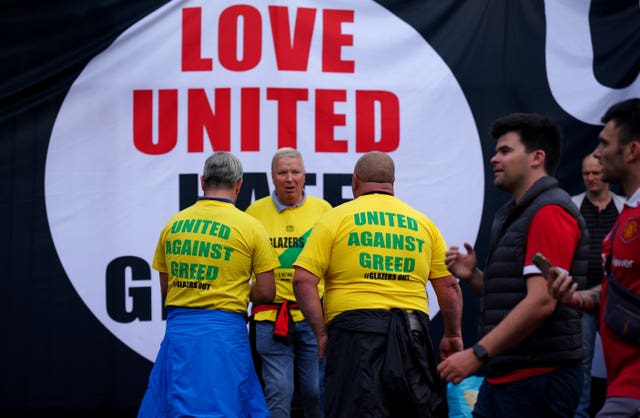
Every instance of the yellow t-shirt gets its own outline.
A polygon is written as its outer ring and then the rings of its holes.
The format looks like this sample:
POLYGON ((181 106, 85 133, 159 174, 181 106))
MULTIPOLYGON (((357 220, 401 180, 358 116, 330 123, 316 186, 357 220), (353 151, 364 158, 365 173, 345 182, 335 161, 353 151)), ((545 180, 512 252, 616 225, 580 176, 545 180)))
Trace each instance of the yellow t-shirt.
POLYGON ((368 194, 338 206, 318 220, 302 252, 294 264, 325 280, 324 310, 327 323, 342 312, 358 309, 381 309, 402 308, 408 310, 419 310, 428 313, 428 303, 426 289, 427 280, 440 278, 450 275, 444 262, 447 245, 440 232, 430 219, 420 212, 393 196, 382 194, 368 194))
MULTIPOLYGON (((273 303, 281 303, 285 300, 295 301, 292 284, 294 270, 293 264, 304 246, 311 229, 318 218, 331 209, 331 205, 326 201, 306 194, 305 201, 299 206, 285 209, 279 213, 271 195, 256 201, 246 209, 246 212, 256 218, 266 229, 272 244, 278 255, 281 266, 274 271, 276 286, 276 297, 273 303)), ((255 314, 255 319, 260 321, 265 320, 275 321, 277 310, 259 312, 255 314)), ((295 322, 305 319, 299 309, 290 309, 291 315, 295 322)), ((323 282, 319 286, 319 291, 321 298, 323 293, 323 282)))
POLYGON ((276 254, 270 243, 266 232, 260 223, 228 202, 204 198, 173 216, 162 230, 156 249, 152 266, 159 272, 168 273, 168 287, 165 305, 196 308, 215 309, 245 313, 248 307, 251 272, 260 273, 275 269, 279 265, 276 254))

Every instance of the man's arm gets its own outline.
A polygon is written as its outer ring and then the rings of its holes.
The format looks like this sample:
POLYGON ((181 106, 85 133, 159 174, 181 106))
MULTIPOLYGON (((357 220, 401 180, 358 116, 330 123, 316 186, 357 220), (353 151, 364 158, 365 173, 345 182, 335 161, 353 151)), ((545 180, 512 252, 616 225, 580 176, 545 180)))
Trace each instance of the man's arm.
POLYGON ((307 270, 296 265, 293 282, 293 288, 297 303, 305 318, 313 330, 318 340, 318 355, 324 358, 327 340, 327 334, 323 311, 319 296, 318 289, 319 278, 307 270))
POLYGON ((160 281, 161 293, 164 299, 166 296, 168 288, 168 273, 161 272, 159 273, 160 281))
POLYGON ((461 329, 462 308, 463 304, 460 286, 456 278, 450 275, 442 278, 430 280, 438 300, 439 305, 444 321, 444 334, 440 344, 440 358, 443 359, 447 357, 451 354, 463 350, 463 345, 461 329))
POLYGON ((274 274, 273 270, 255 274, 255 282, 251 284, 250 293, 250 299, 252 303, 257 304, 271 303, 275 297, 276 293, 274 274))
POLYGON ((462 280, 466 283, 473 289, 475 293, 479 295, 482 294, 483 282, 484 273, 476 266, 473 270, 472 275, 462 280))
MULTIPOLYGON (((547 289, 546 279, 541 274, 527 278, 527 294, 498 325, 483 337, 479 342, 487 351, 490 357, 495 356, 504 352, 516 345, 530 335, 555 309, 556 301, 552 298, 547 289)), ((456 384, 479 369, 482 364, 470 348, 452 355, 438 365, 438 371, 443 379, 456 384)))
POLYGON ((601 299, 602 287, 600 283, 592 288, 585 290, 576 292, 579 302, 573 306, 575 310, 576 309, 591 313, 597 314, 599 312, 601 299))
POLYGON ((551 297, 548 292, 546 280, 542 275, 535 275, 527 278, 527 294, 496 327, 487 334, 479 341, 487 350, 490 357, 500 354, 506 351, 519 343, 531 334, 546 318, 552 314, 556 306, 556 300, 551 297))

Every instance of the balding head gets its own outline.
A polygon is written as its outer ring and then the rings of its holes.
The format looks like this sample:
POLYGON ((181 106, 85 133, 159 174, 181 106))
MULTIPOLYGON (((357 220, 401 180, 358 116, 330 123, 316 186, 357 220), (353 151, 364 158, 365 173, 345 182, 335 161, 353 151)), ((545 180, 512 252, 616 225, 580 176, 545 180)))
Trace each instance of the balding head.
POLYGON ((393 195, 393 184, 395 179, 394 168, 394 162, 389 156, 382 152, 374 151, 365 154, 358 160, 354 168, 354 172, 352 186, 352 190, 355 198, 368 193, 384 193, 393 195))
POLYGON ((376 151, 372 151, 363 155, 357 162, 354 169, 354 174, 363 182, 388 183, 393 183, 395 179, 394 172, 395 172, 394 163, 390 157, 384 153, 376 151))
POLYGON ((609 187, 608 183, 604 182, 602 178, 603 170, 599 160, 592 153, 585 157, 582 164, 582 176, 589 198, 593 201, 599 197, 605 197, 609 196, 609 187))
POLYGON ((600 164, 598 159, 592 153, 588 155, 583 159, 583 166, 595 163, 599 165, 600 164))

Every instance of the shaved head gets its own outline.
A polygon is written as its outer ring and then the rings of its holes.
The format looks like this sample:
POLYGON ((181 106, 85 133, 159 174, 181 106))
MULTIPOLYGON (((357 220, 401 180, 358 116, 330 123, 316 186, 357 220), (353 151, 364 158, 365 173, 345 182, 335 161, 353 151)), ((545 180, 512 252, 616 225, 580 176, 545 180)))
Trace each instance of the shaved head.
POLYGON ((395 179, 395 169, 393 160, 389 156, 384 153, 376 151, 372 151, 363 155, 357 162, 354 169, 354 172, 359 179, 363 182, 388 183, 393 183, 395 179))

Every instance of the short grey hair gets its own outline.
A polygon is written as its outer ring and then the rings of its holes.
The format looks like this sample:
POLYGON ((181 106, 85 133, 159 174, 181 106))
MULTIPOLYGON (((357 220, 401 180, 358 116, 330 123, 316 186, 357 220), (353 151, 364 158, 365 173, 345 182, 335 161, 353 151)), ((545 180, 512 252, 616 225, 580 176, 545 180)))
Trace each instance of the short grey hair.
POLYGON ((300 152, 294 148, 288 147, 284 147, 277 150, 272 159, 271 168, 272 173, 275 169, 276 161, 282 158, 299 158, 301 161, 304 170, 304 161, 302 156, 300 152))
POLYGON ((387 183, 394 183, 395 179, 395 166, 392 158, 383 152, 375 151, 371 151, 361 156, 354 167, 354 174, 364 182, 387 183))
POLYGON ((204 182, 206 187, 212 187, 233 188, 243 176, 243 169, 240 160, 232 154, 228 152, 216 152, 208 157, 204 164, 203 174, 204 182))

